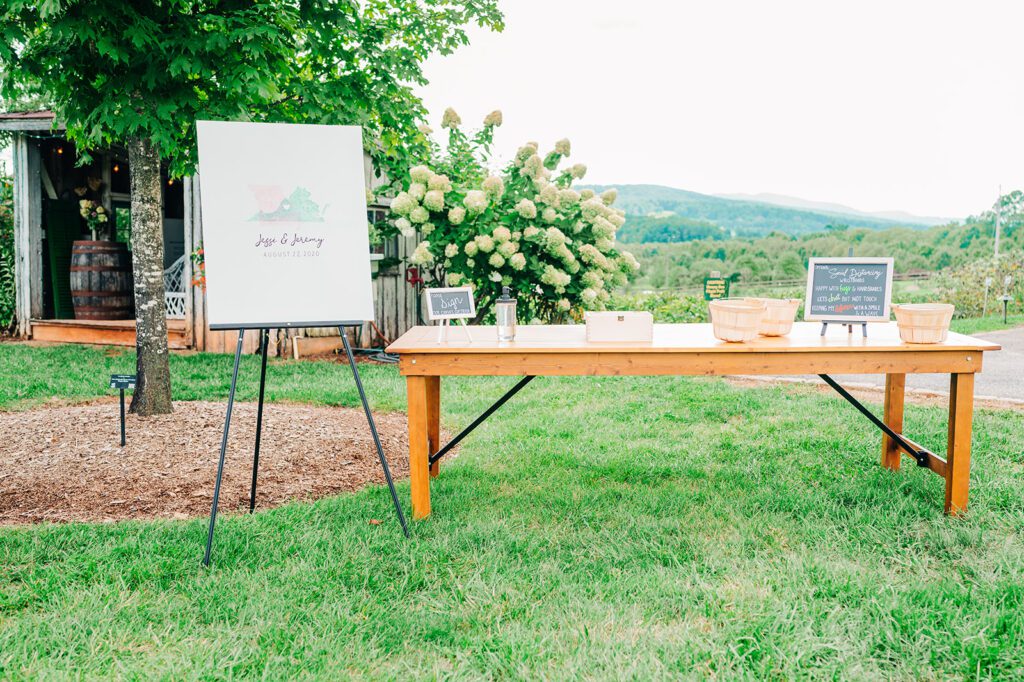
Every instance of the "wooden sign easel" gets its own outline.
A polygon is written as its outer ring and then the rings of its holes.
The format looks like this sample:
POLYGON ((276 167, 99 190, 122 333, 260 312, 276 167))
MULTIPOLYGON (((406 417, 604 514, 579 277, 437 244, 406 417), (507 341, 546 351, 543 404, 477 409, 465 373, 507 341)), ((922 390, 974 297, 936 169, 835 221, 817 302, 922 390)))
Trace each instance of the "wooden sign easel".
MULTIPOLYGON (((409 532, 378 433, 346 331, 346 327, 360 327, 362 322, 345 321, 334 324, 311 325, 335 327, 339 328, 348 360, 368 423, 378 456, 403 533, 408 538, 409 532)), ((240 328, 238 336, 219 457, 203 564, 209 567, 228 438, 244 337, 246 328, 240 328)), ((256 503, 257 484, 263 414, 269 334, 270 326, 260 328, 261 361, 255 441, 249 509, 249 513, 253 513, 256 503)), ((291 327, 309 327, 309 324, 274 324, 272 328, 291 327)))

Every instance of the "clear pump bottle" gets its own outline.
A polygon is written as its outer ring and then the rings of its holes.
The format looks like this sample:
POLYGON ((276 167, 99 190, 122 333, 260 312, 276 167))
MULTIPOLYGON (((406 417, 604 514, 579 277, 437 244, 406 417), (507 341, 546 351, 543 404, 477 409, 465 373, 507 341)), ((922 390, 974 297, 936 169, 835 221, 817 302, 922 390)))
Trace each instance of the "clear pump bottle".
POLYGON ((508 287, 503 287, 502 296, 496 301, 495 309, 498 341, 514 341, 516 330, 516 300, 510 297, 508 287))

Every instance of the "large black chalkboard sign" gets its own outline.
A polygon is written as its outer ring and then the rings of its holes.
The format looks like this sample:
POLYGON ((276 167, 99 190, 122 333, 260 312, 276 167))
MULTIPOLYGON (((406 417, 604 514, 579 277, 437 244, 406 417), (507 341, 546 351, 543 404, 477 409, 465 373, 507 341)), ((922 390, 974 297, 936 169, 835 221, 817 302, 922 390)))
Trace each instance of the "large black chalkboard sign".
POLYGON ((440 320, 466 318, 473 318, 476 314, 472 290, 468 287, 454 287, 450 288, 430 288, 423 290, 426 299, 428 318, 432 320, 440 320))
POLYGON ((810 258, 809 263, 805 307, 805 319, 813 321, 842 322, 864 322, 889 321, 892 286, 893 258, 850 258, 810 258))

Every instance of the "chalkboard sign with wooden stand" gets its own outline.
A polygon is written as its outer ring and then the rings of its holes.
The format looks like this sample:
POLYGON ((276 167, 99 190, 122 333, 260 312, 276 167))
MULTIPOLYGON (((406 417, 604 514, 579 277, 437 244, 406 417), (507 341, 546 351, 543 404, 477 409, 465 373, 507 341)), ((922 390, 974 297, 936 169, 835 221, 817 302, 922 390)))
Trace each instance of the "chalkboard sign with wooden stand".
POLYGON ((889 322, 892 290, 893 262, 892 257, 844 257, 840 258, 813 258, 809 259, 805 307, 805 320, 823 322, 821 334, 824 335, 828 324, 842 324, 847 326, 850 333, 854 324, 860 324, 865 337, 868 322, 889 322))
POLYGON ((464 320, 477 317, 472 288, 468 287, 449 287, 447 288, 430 288, 424 289, 424 294, 428 320, 440 320, 438 339, 438 344, 444 340, 449 322, 454 319, 461 319, 466 332, 467 340, 472 341, 469 329, 464 320))

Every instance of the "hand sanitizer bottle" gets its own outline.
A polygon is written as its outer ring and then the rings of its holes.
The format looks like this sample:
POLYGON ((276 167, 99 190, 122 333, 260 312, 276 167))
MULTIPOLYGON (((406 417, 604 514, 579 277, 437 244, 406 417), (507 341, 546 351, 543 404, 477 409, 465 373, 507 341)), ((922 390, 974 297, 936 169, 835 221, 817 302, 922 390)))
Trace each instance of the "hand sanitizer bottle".
POLYGON ((509 294, 509 289, 506 285, 503 289, 501 297, 496 301, 495 309, 498 341, 514 341, 516 330, 516 299, 511 298, 509 294))

